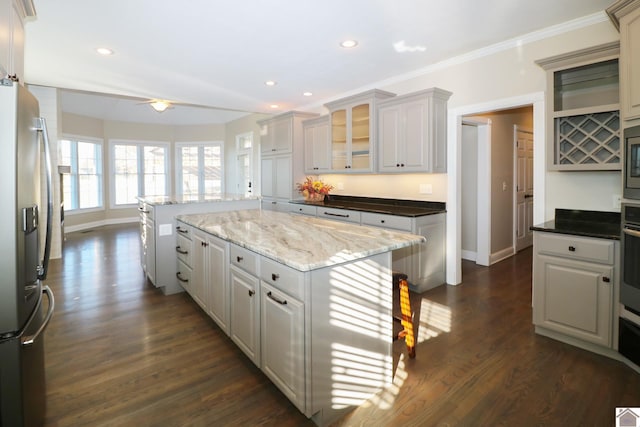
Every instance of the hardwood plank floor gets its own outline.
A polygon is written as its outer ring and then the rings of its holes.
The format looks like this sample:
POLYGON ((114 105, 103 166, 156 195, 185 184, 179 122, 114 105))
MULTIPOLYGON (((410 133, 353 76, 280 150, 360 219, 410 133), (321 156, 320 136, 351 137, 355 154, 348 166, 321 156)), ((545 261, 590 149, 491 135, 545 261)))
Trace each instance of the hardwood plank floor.
MULTIPOLYGON (((250 425, 305 426, 314 425, 295 408, 186 294, 165 296, 144 280, 139 262, 137 225, 124 225, 68 234, 62 260, 53 260, 47 282, 56 295, 57 309, 46 334, 47 404, 46 426, 203 426, 250 425)), ((401 340, 394 344, 397 386, 338 421, 335 426, 377 426, 578 425, 613 426, 615 406, 640 406, 640 375, 620 363, 534 334, 531 322, 531 253, 530 249, 489 268, 463 263, 464 283, 456 287, 445 286, 411 297, 419 321, 417 359, 409 360, 401 340)))

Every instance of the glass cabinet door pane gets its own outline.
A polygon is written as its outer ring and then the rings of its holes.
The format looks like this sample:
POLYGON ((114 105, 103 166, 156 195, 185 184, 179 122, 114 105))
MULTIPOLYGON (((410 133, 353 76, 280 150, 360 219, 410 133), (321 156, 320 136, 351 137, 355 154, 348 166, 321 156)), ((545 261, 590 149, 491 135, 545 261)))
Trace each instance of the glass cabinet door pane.
POLYGON ((331 130, 332 168, 336 170, 345 169, 347 165, 347 133, 346 110, 341 110, 334 111, 331 116, 332 129, 331 130))
POLYGON ((369 169, 370 155, 370 105, 367 103, 356 106, 352 109, 352 118, 351 122, 352 126, 352 145, 351 149, 352 157, 352 169, 369 169))

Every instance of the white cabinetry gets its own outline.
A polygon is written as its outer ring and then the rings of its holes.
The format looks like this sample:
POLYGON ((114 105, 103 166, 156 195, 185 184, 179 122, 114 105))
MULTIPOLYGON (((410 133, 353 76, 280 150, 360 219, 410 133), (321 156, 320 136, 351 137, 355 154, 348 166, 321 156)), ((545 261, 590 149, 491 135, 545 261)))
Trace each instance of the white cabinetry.
POLYGON ((304 178, 303 151, 303 136, 302 121, 317 115, 293 111, 282 114, 267 120, 257 122, 262 128, 260 139, 261 149, 261 194, 265 202, 263 208, 277 209, 278 202, 287 202, 293 198, 296 182, 301 182, 304 178))
POLYGON ((534 232, 533 302, 533 322, 536 326, 536 331, 544 334, 546 330, 554 332, 586 342, 609 348, 613 347, 613 302, 618 280, 617 263, 619 256, 619 242, 611 240, 541 232, 534 232))
POLYGON ((35 10, 31 1, 4 0, 0 0, 0 78, 7 76, 17 77, 22 84, 24 77, 24 18, 35 16, 35 10))
POLYGON ((191 287, 192 269, 193 263, 192 259, 193 255, 193 250, 192 231, 191 227, 179 222, 176 230, 177 234, 176 243, 177 264, 176 277, 181 286, 188 292, 191 294, 191 287))
POLYGON ((547 164, 548 169, 570 171, 601 170, 621 170, 620 134, 619 73, 618 59, 620 49, 617 41, 541 60, 535 62, 547 71, 547 138, 549 142, 547 164))
POLYGON ((229 334, 229 306, 227 273, 228 251, 228 244, 223 240, 196 229, 193 233, 193 272, 190 290, 190 294, 194 299, 213 319, 224 332, 229 334))
POLYGON ((331 169, 331 145, 329 137, 329 115, 303 121, 304 135, 304 165, 305 173, 312 174, 324 173, 331 169))
POLYGON ((305 413, 305 315, 303 299, 304 295, 304 274, 268 259, 262 258, 260 267, 261 285, 261 316, 262 370, 274 383, 301 411, 305 413))
POLYGON ((342 99, 325 104, 330 112, 331 171, 336 173, 365 172, 373 172, 375 165, 375 145, 377 128, 376 121, 376 108, 379 101, 395 96, 395 94, 379 90, 372 90, 354 96, 342 99))
POLYGON ((156 268, 155 233, 154 210, 153 206, 142 204, 138 208, 140 215, 141 256, 142 269, 150 283, 156 283, 156 268))
POLYGON ((620 71, 621 115, 626 120, 635 120, 640 119, 640 0, 620 0, 608 8, 607 11, 615 25, 620 29, 620 71))
POLYGON ((417 172, 440 173, 446 172, 446 148, 447 102, 452 93, 437 88, 433 88, 422 91, 392 98, 379 102, 378 113, 378 171, 382 173, 404 173, 417 172))
POLYGON ((231 264, 229 268, 230 308, 231 313, 230 326, 230 337, 247 356, 259 367, 261 366, 260 329, 260 282, 257 276, 259 259, 258 255, 234 244, 230 244, 230 260, 231 264))

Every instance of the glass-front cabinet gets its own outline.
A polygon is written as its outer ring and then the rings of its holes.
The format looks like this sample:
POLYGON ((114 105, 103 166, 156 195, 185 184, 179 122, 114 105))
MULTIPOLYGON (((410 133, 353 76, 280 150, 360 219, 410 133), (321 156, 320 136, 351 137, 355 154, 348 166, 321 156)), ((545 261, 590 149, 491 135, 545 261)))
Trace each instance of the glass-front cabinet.
POLYGON ((378 101, 395 96, 395 94, 379 90, 371 90, 358 95, 325 104, 330 111, 331 153, 331 170, 336 173, 343 172, 347 173, 354 172, 373 172, 375 163, 375 138, 377 126, 376 124, 375 107, 378 101))

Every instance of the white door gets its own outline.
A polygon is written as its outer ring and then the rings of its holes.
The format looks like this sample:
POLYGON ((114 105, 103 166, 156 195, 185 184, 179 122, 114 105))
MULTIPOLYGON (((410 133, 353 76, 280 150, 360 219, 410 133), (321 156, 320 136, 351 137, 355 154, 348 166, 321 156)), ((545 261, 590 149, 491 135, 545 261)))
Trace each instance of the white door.
POLYGON ((533 234, 530 228, 533 224, 533 132, 514 125, 515 153, 515 169, 514 171, 516 184, 515 189, 515 220, 516 252, 533 245, 533 234))

